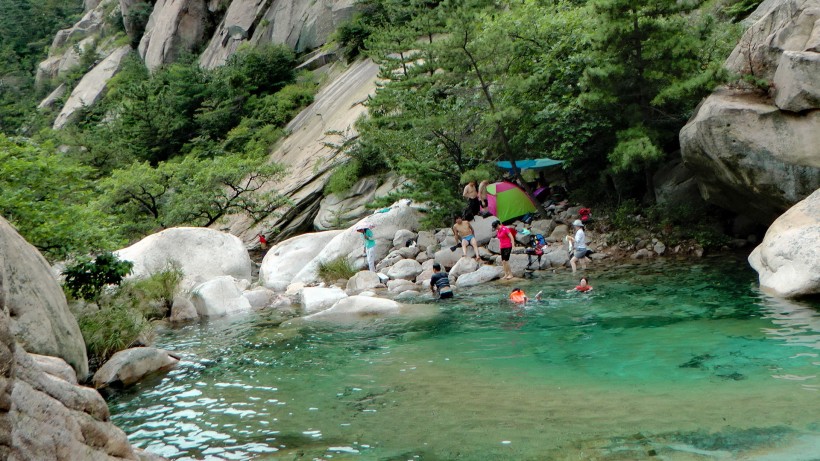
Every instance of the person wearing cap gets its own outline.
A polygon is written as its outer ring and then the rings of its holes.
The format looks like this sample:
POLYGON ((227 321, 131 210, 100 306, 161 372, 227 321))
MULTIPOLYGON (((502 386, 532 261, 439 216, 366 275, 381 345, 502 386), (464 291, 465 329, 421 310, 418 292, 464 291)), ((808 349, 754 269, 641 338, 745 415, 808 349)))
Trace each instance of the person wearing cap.
POLYGON ((360 227, 355 230, 360 233, 361 233, 364 240, 364 251, 368 265, 368 269, 372 272, 376 272, 375 261, 375 249, 376 243, 373 232, 370 228, 364 227, 360 227))
POLYGON ((515 240, 511 231, 499 221, 494 221, 492 224, 492 229, 496 232, 496 236, 499 240, 502 265, 505 274, 503 279, 512 279, 513 276, 509 262, 510 257, 515 240))
POLYGON ((434 296, 438 295, 438 299, 446 299, 454 297, 449 281, 448 274, 441 271, 441 265, 438 263, 433 263, 433 274, 430 281, 431 290, 434 296))
POLYGON ((574 252, 573 256, 570 260, 570 264, 572 268, 572 272, 576 273, 576 264, 580 259, 582 268, 586 270, 586 263, 588 259, 586 256, 587 252, 586 243, 586 238, 584 230, 584 223, 579 219, 577 219, 572 223, 576 230, 574 237, 569 237, 569 240, 574 244, 574 252))

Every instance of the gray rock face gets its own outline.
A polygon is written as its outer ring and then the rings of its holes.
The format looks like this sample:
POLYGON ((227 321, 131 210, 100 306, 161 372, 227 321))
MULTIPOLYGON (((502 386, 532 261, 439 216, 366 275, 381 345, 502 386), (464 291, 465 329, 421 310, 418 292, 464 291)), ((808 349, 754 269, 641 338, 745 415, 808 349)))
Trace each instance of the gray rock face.
POLYGON ((820 223, 820 188, 808 197, 794 206, 772 223, 760 245, 753 250, 748 259, 751 266, 758 272, 761 288, 766 291, 782 297, 796 297, 815 294, 820 294, 820 223))
POLYGON ((377 177, 365 177, 356 182, 346 194, 331 194, 321 200, 319 210, 313 223, 315 230, 325 230, 347 228, 373 211, 365 207, 374 200, 385 196, 398 187, 400 180, 393 174, 385 178, 377 177))
POLYGON ((302 268, 306 262, 315 258, 330 241, 343 231, 338 230, 305 234, 280 242, 268 250, 262 262, 259 273, 259 279, 262 284, 270 288, 274 288, 281 283, 290 284, 294 277, 302 268))
POLYGON ((182 270, 184 277, 182 284, 182 289, 188 289, 200 283, 222 276, 229 276, 237 279, 251 281, 251 259, 241 240, 230 234, 207 228, 179 227, 169 229, 150 235, 131 246, 116 252, 119 258, 133 262, 132 277, 145 277, 168 268, 170 264, 175 264, 182 270))
POLYGON ((421 265, 418 261, 411 259, 404 259, 399 261, 388 270, 387 275, 392 279, 414 280, 422 271, 421 265))
POLYGON ((119 71, 122 61, 132 49, 128 46, 124 46, 115 50, 83 77, 74 89, 52 126, 56 130, 63 128, 72 118, 76 112, 84 107, 94 105, 103 95, 107 88, 107 84, 114 75, 119 71))
POLYGON ((166 351, 150 347, 138 347, 117 352, 95 373, 92 381, 95 388, 99 389, 115 385, 129 386, 139 381, 149 374, 170 370, 180 361, 178 357, 166 351))
POLYGON ((697 177, 702 198, 767 225, 792 205, 820 187, 820 151, 816 147, 820 141, 820 81, 817 77, 819 58, 816 47, 820 42, 820 28, 817 24, 820 0, 783 0, 763 2, 752 17, 758 19, 749 28, 725 64, 729 70, 774 82, 776 91, 775 103, 761 96, 737 90, 721 89, 708 97, 680 133, 683 162, 697 177))
MULTIPOLYGON (((799 52, 793 51, 786 51, 782 55, 774 76, 774 83, 776 91, 775 102, 776 106, 782 110, 796 112, 820 108, 820 85, 817 81, 820 74, 820 53, 808 51, 799 52)), ((817 26, 818 31, 820 35, 820 26, 817 26)))
POLYGON ((154 6, 138 48, 139 53, 148 68, 152 70, 164 64, 175 61, 181 52, 189 52, 194 50, 205 41, 208 21, 209 12, 204 0, 158 0, 154 6))
POLYGON ((109 411, 106 403, 97 391, 89 388, 77 386, 73 370, 53 362, 45 368, 41 358, 34 359, 15 339, 11 331, 8 308, 0 296, 0 396, 0 458, 12 460, 137 460, 137 455, 128 442, 125 433, 109 422, 109 411))
POLYGON ((224 18, 215 32, 208 46, 200 58, 200 62, 204 68, 212 68, 223 64, 227 59, 241 44, 249 42, 256 44, 263 43, 283 44, 300 53, 323 45, 339 24, 350 18, 355 11, 355 0, 331 0, 310 2, 289 0, 233 0, 229 6, 224 18))
POLYGON ((272 304, 276 298, 275 292, 265 287, 258 287, 251 290, 247 290, 243 292, 243 296, 248 300, 253 309, 263 309, 272 305, 272 304))
POLYGON ((151 7, 148 0, 119 0, 119 4, 125 30, 128 36, 133 39, 138 39, 143 32, 145 26, 144 15, 151 11, 151 7))
POLYGON ((380 286, 381 286, 381 281, 376 273, 368 271, 360 271, 348 280, 346 288, 346 292, 349 294, 356 294, 362 291, 371 290, 380 286))
POLYGON ((0 298, 0 305, 4 314, 10 316, 9 325, 10 331, 23 347, 37 354, 60 357, 73 367, 78 377, 82 379, 89 373, 85 345, 76 320, 69 310, 65 297, 48 263, 37 250, 22 238, 4 218, 0 217, 0 298))
POLYGON ((722 91, 711 95, 702 104, 697 113, 680 132, 683 161, 698 179, 701 194, 705 200, 767 224, 790 206, 820 187, 820 149, 820 110, 801 115, 781 111, 776 107, 748 96, 722 91))
POLYGON ((702 203, 697 181, 691 171, 683 164, 681 159, 678 158, 664 165, 656 174, 653 179, 655 186, 655 193, 658 203, 662 203, 674 205, 690 205, 696 203, 702 203))
POLYGON ((778 66, 783 51, 811 51, 815 45, 812 39, 817 19, 817 10, 820 6, 820 0, 779 0, 774 2, 764 2, 752 16, 759 18, 747 30, 725 64, 726 68, 738 74, 752 73, 757 76, 768 80, 772 79, 778 66))
POLYGON ((199 315, 196 308, 189 299, 180 295, 174 297, 169 320, 172 323, 182 323, 192 321, 198 319, 199 315))

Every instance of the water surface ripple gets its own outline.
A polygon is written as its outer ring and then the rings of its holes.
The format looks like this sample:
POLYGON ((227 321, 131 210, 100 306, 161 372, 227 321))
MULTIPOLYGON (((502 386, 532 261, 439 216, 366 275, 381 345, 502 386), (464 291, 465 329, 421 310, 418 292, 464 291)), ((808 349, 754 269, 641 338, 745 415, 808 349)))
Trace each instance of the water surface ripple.
POLYGON ((491 284, 460 293, 455 301, 435 304, 438 316, 418 318, 373 319, 344 327, 308 326, 280 327, 275 314, 260 312, 160 332, 157 346, 179 352, 185 359, 170 373, 110 397, 111 417, 135 445, 172 459, 495 460, 622 460, 645 459, 686 460, 816 460, 820 454, 820 318, 817 303, 776 300, 759 293, 754 274, 742 260, 718 258, 696 263, 666 261, 589 270, 595 290, 588 294, 564 292, 576 283, 571 274, 543 272, 539 278, 517 283, 530 294, 543 289, 544 300, 521 309, 505 301, 513 285, 491 284))

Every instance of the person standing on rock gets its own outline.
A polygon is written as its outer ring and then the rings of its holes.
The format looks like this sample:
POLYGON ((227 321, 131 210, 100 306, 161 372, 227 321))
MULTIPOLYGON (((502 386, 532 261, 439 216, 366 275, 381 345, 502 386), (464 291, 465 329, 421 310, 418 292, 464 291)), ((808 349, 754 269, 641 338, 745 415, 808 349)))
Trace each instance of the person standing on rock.
POLYGON ((433 263, 433 274, 430 281, 431 290, 434 296, 438 295, 438 299, 448 299, 453 297, 453 293, 450 284, 447 272, 442 272, 440 263, 433 263))
POLYGON ((479 215, 486 218, 491 215, 489 211, 488 192, 489 181, 484 179, 479 185, 478 191, 478 195, 480 207, 480 211, 479 215))
POLYGON ((268 247, 268 243, 265 236, 261 233, 258 233, 257 237, 260 245, 261 250, 266 250, 268 247))
POLYGON ((364 241, 364 251, 368 265, 368 269, 372 272, 376 272, 375 261, 375 248, 376 242, 372 231, 369 226, 364 225, 357 228, 356 231, 362 234, 364 241))
POLYGON ((573 256, 570 260, 570 264, 572 268, 572 272, 576 273, 576 264, 580 259, 582 269, 586 269, 587 256, 586 239, 584 228, 585 227, 582 221, 577 219, 572 223, 576 230, 575 237, 568 237, 574 247, 574 252, 573 256))
POLYGON ((457 242, 460 240, 463 252, 463 257, 467 257, 467 249, 468 245, 472 244, 475 254, 475 260, 480 261, 478 245, 474 230, 469 222, 463 220, 462 216, 457 216, 452 229, 457 242))
POLYGON ((499 239, 502 264, 504 271, 504 275, 503 279, 512 279, 513 277, 509 261, 513 246, 514 246, 514 237, 510 229, 503 225, 502 225, 500 221, 494 221, 492 225, 493 230, 496 231, 496 237, 499 239))
POLYGON ((478 193, 475 181, 470 181, 465 187, 463 193, 463 197, 467 199, 467 207, 464 214, 467 220, 471 220, 474 216, 479 214, 480 210, 480 202, 478 197, 478 193))

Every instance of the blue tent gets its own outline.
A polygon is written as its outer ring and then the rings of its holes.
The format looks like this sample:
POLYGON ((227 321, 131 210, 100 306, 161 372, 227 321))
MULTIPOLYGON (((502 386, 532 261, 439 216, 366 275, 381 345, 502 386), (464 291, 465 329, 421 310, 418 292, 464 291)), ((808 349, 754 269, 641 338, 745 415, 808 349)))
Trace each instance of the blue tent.
MULTIPOLYGON (((563 161, 546 158, 539 159, 517 160, 515 161, 517 169, 522 171, 530 169, 535 170, 540 170, 549 168, 563 164, 563 161)), ((500 161, 495 163, 500 168, 508 170, 512 173, 512 166, 510 161, 500 161)))

